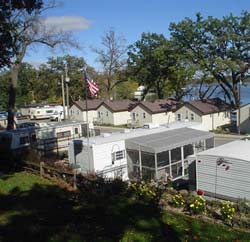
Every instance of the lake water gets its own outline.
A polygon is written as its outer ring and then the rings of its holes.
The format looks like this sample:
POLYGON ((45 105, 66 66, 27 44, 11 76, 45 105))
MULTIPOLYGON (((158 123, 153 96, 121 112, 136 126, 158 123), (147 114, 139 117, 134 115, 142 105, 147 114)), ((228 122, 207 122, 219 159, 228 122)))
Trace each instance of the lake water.
MULTIPOLYGON (((241 88, 241 105, 243 105, 249 103, 250 103, 250 84, 246 84, 248 85, 242 85, 241 88)), ((185 100, 196 99, 198 91, 198 86, 197 88, 193 88, 193 90, 191 94, 192 95, 187 95, 185 98, 185 100)), ((224 99, 224 96, 218 92, 217 92, 211 97, 218 97, 218 96, 223 99, 224 99)))

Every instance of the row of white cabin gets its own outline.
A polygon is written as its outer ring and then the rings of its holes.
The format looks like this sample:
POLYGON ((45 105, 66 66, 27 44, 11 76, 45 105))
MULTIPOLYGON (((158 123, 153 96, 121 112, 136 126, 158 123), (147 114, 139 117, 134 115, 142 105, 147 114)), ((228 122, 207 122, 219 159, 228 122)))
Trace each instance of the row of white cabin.
MULTIPOLYGON (((186 102, 183 105, 171 99, 165 100, 158 100, 154 102, 145 101, 135 102, 129 100, 117 101, 88 100, 87 104, 88 106, 88 120, 97 124, 124 125, 129 124, 136 127, 142 127, 145 123, 166 124, 176 121, 183 121, 188 122, 188 121, 200 123, 204 130, 213 130, 220 126, 231 123, 230 114, 230 106, 219 98, 204 100, 197 100, 186 102)), ((70 107, 70 116, 72 120, 86 121, 86 101, 77 101, 70 107)))

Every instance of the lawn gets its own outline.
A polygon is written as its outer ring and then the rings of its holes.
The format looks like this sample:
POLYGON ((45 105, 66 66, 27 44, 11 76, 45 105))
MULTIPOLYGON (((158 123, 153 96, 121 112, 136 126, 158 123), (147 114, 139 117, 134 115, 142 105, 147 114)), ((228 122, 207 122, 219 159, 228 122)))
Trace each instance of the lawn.
POLYGON ((74 242, 81 241, 120 241, 125 242, 138 241, 176 241, 250 241, 250 234, 238 231, 225 226, 211 223, 206 223, 184 215, 163 211, 153 206, 149 206, 141 203, 131 198, 131 194, 107 194, 101 193, 83 194, 79 197, 77 193, 67 191, 59 187, 51 182, 34 175, 24 172, 20 172, 5 176, 0 177, 0 241, 6 242, 11 241, 70 241, 74 242))

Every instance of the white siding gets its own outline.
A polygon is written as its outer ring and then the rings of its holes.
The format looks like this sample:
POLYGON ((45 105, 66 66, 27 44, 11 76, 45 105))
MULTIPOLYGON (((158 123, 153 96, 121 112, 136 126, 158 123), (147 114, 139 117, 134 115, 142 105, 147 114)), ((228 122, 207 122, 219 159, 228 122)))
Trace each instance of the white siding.
POLYGON ((127 111, 117 112, 113 112, 108 109, 103 105, 102 105, 98 108, 97 112, 97 116, 99 112, 100 117, 98 117, 98 121, 102 123, 103 124, 120 125, 127 124, 127 123, 130 118, 130 113, 127 111))
POLYGON ((152 116, 151 114, 147 112, 139 106, 136 106, 132 111, 131 109, 130 116, 131 120, 133 121, 137 121, 139 125, 139 126, 143 126, 146 123, 152 123, 152 116), (133 120, 133 112, 135 115, 135 120, 133 120))
POLYGON ((164 124, 170 122, 168 123, 175 121, 175 114, 172 112, 167 112, 162 113, 152 114, 152 123, 164 124))
MULTIPOLYGON (((86 122, 86 112, 79 109, 76 105, 72 105, 72 106, 69 111, 70 116, 71 120, 83 121, 86 122)), ((88 121, 91 122, 97 118, 97 111, 95 110, 89 110, 88 113, 88 121)))
POLYGON ((230 123, 230 119, 229 112, 225 112, 216 113, 204 115, 202 117, 202 125, 205 129, 206 130, 213 130, 225 124, 229 124, 230 123))
POLYGON ((97 112, 101 113, 100 114, 100 120, 102 124, 113 124, 114 122, 114 120, 113 113, 103 105, 101 105, 97 110, 97 112))
POLYGON ((216 163, 218 156, 213 156, 197 155, 197 160, 196 164, 197 170, 197 189, 201 189, 210 193, 223 196, 231 197, 236 199, 241 198, 245 198, 250 199, 250 161, 245 161, 236 159, 226 158, 224 159, 231 164, 228 164, 217 166, 216 163), (228 170, 226 170, 226 166, 230 166, 228 170))
MULTIPOLYGON (((126 165, 126 169, 123 170, 123 179, 127 179, 127 164, 126 153, 125 142, 126 141, 123 140, 119 141, 108 143, 97 145, 93 145, 92 150, 93 151, 94 169, 96 172, 101 171, 109 170, 113 168, 118 168, 123 165, 126 165), (115 161, 113 165, 112 162, 112 153, 114 152, 121 151, 124 150, 125 152, 125 158, 120 160, 115 161)), ((112 178, 115 176, 114 172, 110 172, 106 174, 105 175, 112 178)))
MULTIPOLYGON (((246 105, 242 107, 241 106, 240 113, 240 129, 242 133, 250 133, 250 104, 248 104, 246 105)), ((237 126, 239 121, 238 118, 238 110, 236 111, 237 115, 237 126)))
POLYGON ((227 111, 216 113, 204 115, 201 116, 185 106, 184 106, 175 112, 175 120, 178 121, 185 121, 198 122, 202 124, 202 128, 207 131, 216 129, 216 128, 225 124, 229 124, 230 122, 230 118, 229 111, 227 111), (181 120, 178 120, 178 113, 181 117, 181 120))
POLYGON ((200 122, 201 124, 202 120, 202 117, 198 114, 194 112, 190 109, 185 106, 182 107, 175 112, 175 120, 178 121, 185 121, 200 122), (178 114, 180 114, 181 118, 181 120, 178 120, 178 114), (193 116, 193 121, 192 119, 193 116))
POLYGON ((122 125, 127 124, 129 119, 130 119, 130 112, 126 111, 122 111, 124 112, 117 112, 113 113, 114 122, 113 125, 122 125))

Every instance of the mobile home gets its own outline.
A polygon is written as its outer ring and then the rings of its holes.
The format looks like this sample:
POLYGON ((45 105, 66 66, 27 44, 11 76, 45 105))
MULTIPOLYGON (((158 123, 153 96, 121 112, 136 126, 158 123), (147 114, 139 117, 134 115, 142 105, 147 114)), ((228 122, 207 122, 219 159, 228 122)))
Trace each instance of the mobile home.
POLYGON ((80 139, 77 143, 77 152, 74 151, 74 141, 69 145, 69 162, 73 165, 80 165, 82 173, 93 172, 111 178, 118 176, 125 180, 128 179, 157 179, 169 175, 175 180, 187 177, 187 162, 186 157, 197 152, 198 147, 202 146, 203 149, 213 147, 213 136, 211 133, 193 129, 178 125, 173 124, 169 127, 161 126, 150 129, 150 125, 146 128, 127 130, 123 133, 103 134, 102 136, 90 138, 89 141, 86 139, 80 139))
POLYGON ((191 162, 195 162, 196 172, 196 189, 202 189, 206 195, 219 198, 232 200, 243 199, 243 198, 250 199, 250 140, 245 139, 243 140, 237 140, 196 154, 196 156, 189 158, 191 162))

